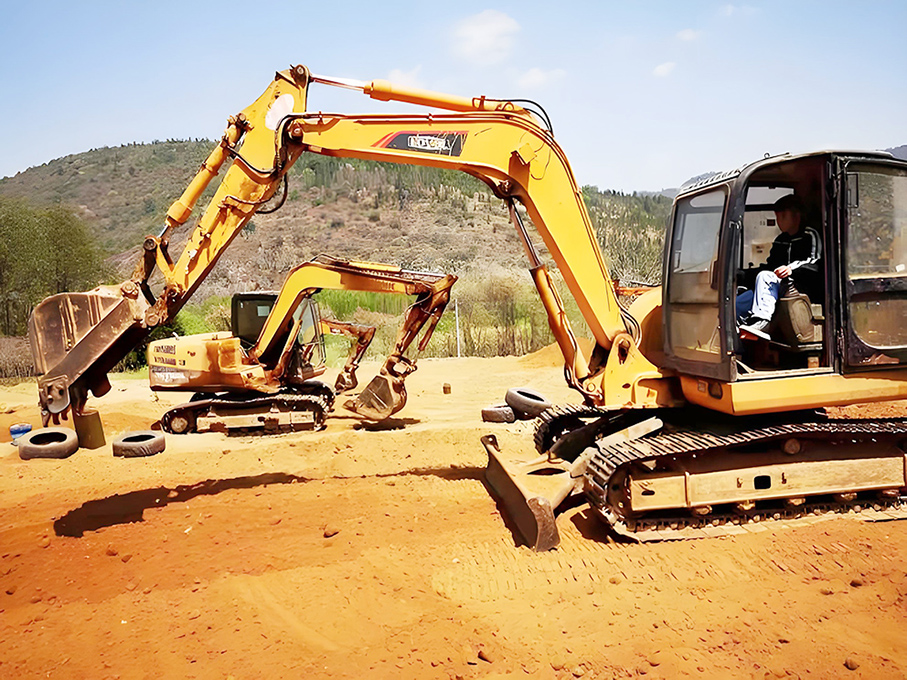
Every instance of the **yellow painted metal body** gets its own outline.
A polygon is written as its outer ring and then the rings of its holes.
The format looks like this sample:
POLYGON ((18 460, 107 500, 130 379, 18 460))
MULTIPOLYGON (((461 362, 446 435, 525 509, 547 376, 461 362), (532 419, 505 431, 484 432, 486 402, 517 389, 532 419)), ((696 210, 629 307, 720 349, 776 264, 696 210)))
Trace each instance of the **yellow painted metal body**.
POLYGON ((470 98, 403 86, 395 84, 385 80, 374 80, 363 87, 363 92, 374 99, 382 101, 395 101, 408 103, 420 106, 442 108, 447 110, 464 112, 481 111, 509 111, 527 115, 527 111, 509 101, 494 100, 483 97, 476 97, 470 98))
POLYGON ((681 376, 680 381, 684 398, 691 403, 724 413, 736 415, 750 415, 789 411, 800 409, 814 409, 829 406, 843 406, 860 403, 907 399, 907 383, 902 372, 888 372, 882 371, 857 375, 841 375, 830 372, 820 374, 804 375, 779 375, 764 378, 740 380, 731 383, 727 383, 689 376, 681 376))
MULTIPOLYGON (((456 276, 413 272, 380 263, 342 261, 320 256, 293 269, 288 275, 265 321, 256 343, 247 351, 241 347, 240 339, 227 332, 209 333, 150 342, 147 350, 151 388, 155 390, 194 390, 198 391, 247 390, 275 394, 281 389, 288 356, 298 331, 294 316, 301 303, 322 289, 387 293, 424 296, 427 304, 439 315, 447 301, 456 276)), ((422 327, 418 316, 407 319, 401 334, 404 351, 411 340, 410 333, 417 333, 422 327)), ((310 378, 324 373, 325 365, 319 364, 305 369, 310 378)))
MULTIPOLYGON (((280 386, 263 366, 252 360, 241 347, 240 340, 227 331, 161 340, 150 343, 147 352, 152 389, 195 390, 203 388, 210 390, 248 390, 266 393, 276 393, 280 386)), ((324 373, 323 365, 316 374, 324 373)))
POLYGON ((208 273, 224 250, 248 222, 260 206, 273 196, 295 158, 280 158, 280 152, 287 149, 280 143, 278 126, 285 115, 306 111, 307 71, 294 69, 279 72, 267 90, 249 106, 232 118, 220 145, 214 150, 184 193, 168 212, 167 228, 185 222, 201 194, 229 157, 227 147, 235 145, 241 140, 239 151, 245 162, 235 160, 227 171, 207 209, 198 222, 178 260, 171 265, 165 252, 159 249, 156 262, 168 285, 172 285, 182 295, 188 296, 208 273))
POLYGON ((288 275, 273 308, 262 329, 258 342, 249 352, 254 357, 268 356, 278 349, 281 342, 281 329, 284 328, 303 298, 308 297, 320 289, 349 290, 413 295, 436 288, 437 290, 448 289, 457 278, 449 276, 426 275, 425 280, 421 281, 417 278, 418 274, 387 265, 364 262, 346 262, 339 266, 331 267, 315 262, 307 262, 293 269, 288 275))
POLYGON ((514 196, 525 206, 542 239, 561 271, 597 342, 608 348, 613 337, 625 330, 614 291, 580 192, 565 155, 548 133, 527 116, 516 113, 472 113, 405 116, 310 114, 289 125, 289 134, 304 144, 307 150, 328 155, 446 168, 463 171, 485 181, 502 197, 514 196), (387 140, 401 133, 417 138, 429 138, 447 134, 463 134, 461 155, 455 156, 387 146, 387 140), (524 148, 533 151, 519 153, 524 148))
MULTIPOLYGON (((599 346, 609 350, 616 337, 633 344, 623 320, 614 289, 580 192, 564 153, 545 130, 526 114, 506 112, 479 112, 417 116, 309 114, 288 125, 289 137, 300 140, 307 151, 330 155, 446 168, 464 171, 488 183, 499 196, 517 198, 524 206, 556 264, 599 346), (402 134, 417 138, 437 138, 447 135, 461 135, 460 155, 426 152, 410 148, 393 148, 387 143, 402 134)), ((598 405, 627 404, 624 374, 615 387, 608 383, 607 370, 593 372, 579 348, 547 273, 533 273, 550 325, 570 369, 576 375, 585 396, 598 405)), ((622 373, 636 372, 652 386, 635 392, 640 407, 676 405, 673 386, 654 384, 668 376, 649 362, 640 362, 639 352, 631 352, 629 362, 621 362, 622 373)))

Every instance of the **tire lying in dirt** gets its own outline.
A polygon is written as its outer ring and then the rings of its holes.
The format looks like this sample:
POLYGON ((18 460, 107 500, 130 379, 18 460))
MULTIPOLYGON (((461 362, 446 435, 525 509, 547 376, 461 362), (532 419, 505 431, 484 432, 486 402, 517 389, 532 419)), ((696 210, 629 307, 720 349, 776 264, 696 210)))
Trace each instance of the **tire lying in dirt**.
POLYGON ((530 419, 538 417, 543 412, 552 406, 541 394, 527 387, 522 387, 518 388, 512 388, 508 390, 505 396, 505 401, 521 419, 530 419))
POLYGON ((34 430, 19 437, 17 443, 20 459, 44 458, 57 459, 67 458, 78 450, 79 444, 76 432, 72 429, 60 427, 49 427, 34 430))
POLYGON ((112 444, 113 456, 129 458, 134 457, 146 457, 162 452, 165 448, 165 435, 161 432, 148 430, 144 431, 129 432, 117 438, 112 444))
POLYGON ((516 419, 516 415, 513 409, 507 405, 499 405, 487 407, 482 409, 482 419, 484 422, 505 423, 513 423, 516 419))

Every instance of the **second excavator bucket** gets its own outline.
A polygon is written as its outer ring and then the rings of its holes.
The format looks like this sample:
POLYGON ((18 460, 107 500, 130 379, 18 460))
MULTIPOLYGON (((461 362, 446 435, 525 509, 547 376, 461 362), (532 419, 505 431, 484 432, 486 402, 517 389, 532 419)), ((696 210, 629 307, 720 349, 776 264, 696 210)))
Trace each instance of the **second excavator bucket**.
POLYGON ((362 392, 354 399, 349 400, 343 405, 349 410, 364 418, 377 421, 383 420, 398 412, 405 406, 407 398, 403 377, 390 375, 386 370, 382 369, 380 373, 374 377, 362 392))
POLYGON ((71 407, 79 412, 89 391, 99 397, 109 390, 107 374, 148 332, 142 321, 148 304, 128 282, 120 286, 103 286, 87 292, 57 294, 42 301, 34 310, 29 320, 29 342, 37 373, 42 374, 38 381, 39 399, 47 421, 51 415, 57 417, 71 407))
POLYGON ((343 370, 337 377, 335 381, 334 388, 335 392, 340 393, 350 391, 354 389, 358 386, 358 380, 354 371, 349 371, 343 370))

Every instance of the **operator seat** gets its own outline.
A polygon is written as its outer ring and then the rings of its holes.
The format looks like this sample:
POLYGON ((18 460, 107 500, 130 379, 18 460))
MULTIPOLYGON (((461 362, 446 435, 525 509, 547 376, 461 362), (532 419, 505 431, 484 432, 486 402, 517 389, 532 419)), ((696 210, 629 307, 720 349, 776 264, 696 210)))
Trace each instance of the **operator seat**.
POLYGON ((822 305, 813 303, 806 294, 799 293, 779 298, 769 331, 773 343, 791 352, 809 352, 821 350, 825 318, 822 305))

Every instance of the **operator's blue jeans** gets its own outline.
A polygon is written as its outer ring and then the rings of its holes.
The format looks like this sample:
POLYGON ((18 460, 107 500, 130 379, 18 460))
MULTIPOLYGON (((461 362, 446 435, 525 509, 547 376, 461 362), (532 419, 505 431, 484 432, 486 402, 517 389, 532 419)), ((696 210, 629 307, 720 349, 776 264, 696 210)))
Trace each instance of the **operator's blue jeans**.
POLYGON ((755 285, 755 290, 747 290, 736 296, 736 313, 738 321, 743 320, 750 314, 761 319, 771 320, 775 310, 776 303, 779 297, 780 283, 781 279, 771 270, 765 270, 758 273, 755 285))

